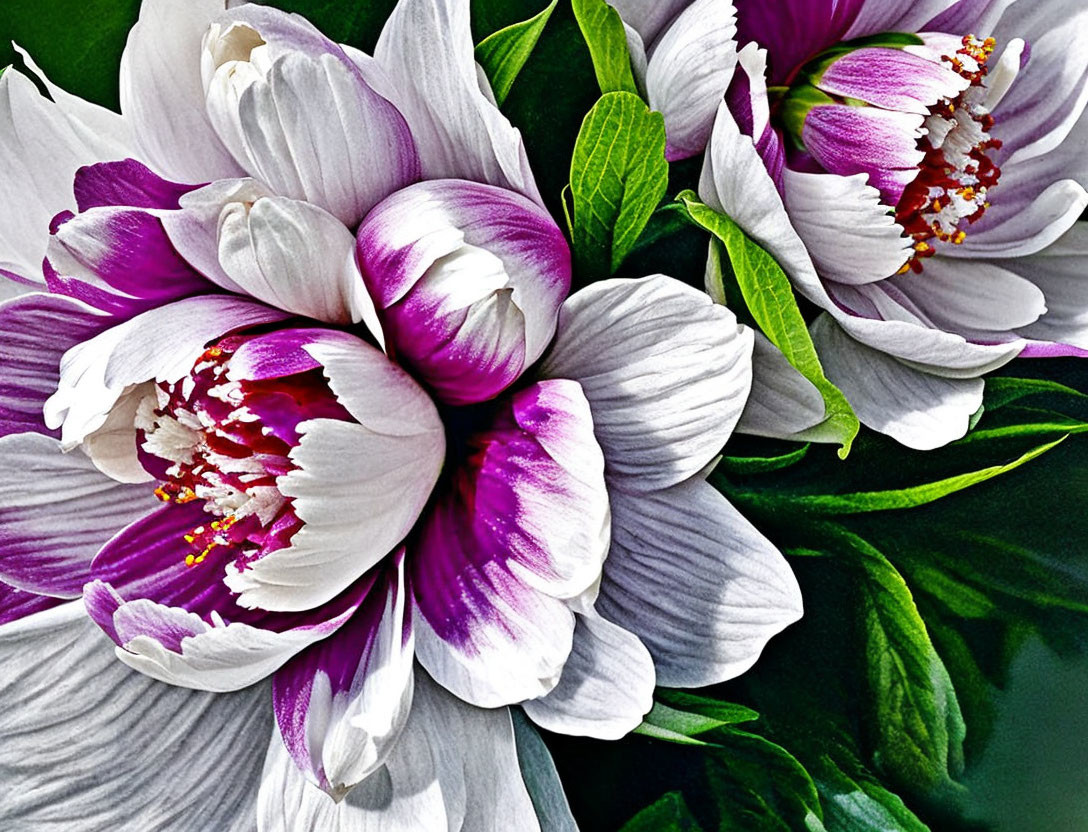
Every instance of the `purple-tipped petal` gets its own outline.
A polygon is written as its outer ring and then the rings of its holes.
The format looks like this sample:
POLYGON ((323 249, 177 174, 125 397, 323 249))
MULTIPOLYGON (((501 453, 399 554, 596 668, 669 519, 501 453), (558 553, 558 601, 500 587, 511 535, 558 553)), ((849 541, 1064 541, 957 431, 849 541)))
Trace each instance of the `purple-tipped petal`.
POLYGON ((608 541, 608 497, 603 478, 604 461, 594 436, 589 407, 577 382, 553 380, 532 385, 502 403, 489 428, 468 438, 461 465, 453 470, 409 545, 408 561, 416 610, 417 651, 421 662, 442 685, 464 699, 486 708, 542 696, 554 687, 570 650, 575 621, 566 601, 588 591, 596 581, 608 541))
POLYGON ((383 765, 407 720, 412 701, 414 645, 405 593, 403 550, 376 580, 359 610, 336 634, 304 650, 276 673, 273 682, 273 705, 283 743, 306 778, 338 800, 383 765))
POLYGON ((353 228, 380 199, 419 178, 420 169, 414 141, 405 119, 393 104, 373 89, 346 53, 301 17, 257 5, 246 5, 227 12, 210 27, 201 58, 209 119, 240 165, 279 195, 314 203, 353 228))
POLYGON ((3 375, 0 379, 0 435, 30 431, 44 433, 48 431, 44 422, 43 409, 45 403, 55 391, 59 380, 61 358, 67 350, 103 331, 111 322, 110 318, 83 304, 65 297, 36 293, 10 300, 0 306, 0 364, 3 368, 3 375))
POLYGON ((147 310, 188 296, 214 291, 216 287, 196 271, 174 250, 158 217, 145 210, 113 207, 96 207, 69 218, 57 225, 50 242, 44 266, 47 284, 51 292, 70 296, 119 318, 128 318, 147 310))
POLYGON ((806 148, 826 171, 843 176, 865 173, 869 175, 868 184, 878 189, 887 205, 893 207, 898 204, 907 185, 916 178, 925 155, 917 146, 922 133, 923 115, 888 111, 870 107, 858 107, 833 104, 813 106, 805 119, 802 137, 806 148))
POLYGON ((154 507, 156 502, 147 486, 124 485, 106 476, 81 452, 62 453, 57 439, 30 432, 0 438, 0 581, 31 592, 76 599, 89 577, 92 557, 113 534, 154 507))
POLYGON ((378 350, 353 337, 316 331, 314 339, 301 347, 320 364, 337 401, 357 423, 331 418, 312 418, 296 426, 302 437, 289 454, 295 468, 277 479, 277 488, 292 501, 295 514, 303 524, 287 545, 241 567, 230 566, 227 582, 244 606, 280 610, 300 610, 319 606, 338 594, 391 552, 411 529, 430 496, 443 462, 445 449, 444 429, 433 404, 419 386, 378 350))
POLYGON ((595 434, 603 450, 611 485, 644 492, 674 485, 697 473, 720 452, 739 418, 751 385, 752 331, 739 328, 731 312, 698 291, 671 278, 656 276, 637 280, 616 279, 598 282, 574 294, 563 306, 556 341, 540 368, 544 377, 576 380, 581 384, 592 410, 595 434))
POLYGON ((384 766, 337 803, 308 783, 276 735, 269 746, 258 798, 257 824, 260 830, 372 830, 442 832, 449 830, 503 832, 541 832, 520 771, 509 709, 480 709, 467 704, 442 689, 422 671, 416 671, 412 706, 407 723, 384 766))
POLYGON ((242 298, 220 295, 208 295, 184 299, 145 312, 69 349, 62 360, 58 388, 45 405, 46 424, 52 428, 61 428, 61 436, 66 448, 72 448, 103 425, 111 410, 128 386, 151 380, 175 382, 187 375, 207 343, 235 330, 281 320, 286 317, 284 313, 242 298))
POLYGON ((882 47, 871 47, 854 50, 833 61, 813 82, 818 88, 833 95, 860 100, 884 109, 927 116, 933 106, 943 99, 953 99, 971 84, 968 80, 955 72, 946 64, 932 61, 903 49, 882 47))
MULTIPOLYGON (((754 43, 749 43, 737 54, 737 65, 725 96, 725 101, 741 132, 752 139, 768 173, 781 193, 783 189, 782 176, 785 163, 785 153, 782 138, 770 122, 770 106, 767 94, 767 52, 754 43)), ((716 103, 715 117, 719 108, 716 103)))
POLYGON ((554 332, 558 310, 570 287, 570 253, 562 234, 548 214, 521 195, 492 186, 457 180, 420 183, 389 197, 370 214, 359 230, 357 252, 360 268, 375 303, 390 353, 417 373, 446 403, 469 404, 492 398, 516 380, 543 353, 554 332))
POLYGON ((180 208, 179 200, 182 196, 197 187, 169 181, 160 177, 144 165, 133 159, 98 163, 76 170, 73 188, 79 212, 96 207, 112 206, 167 210, 180 208))
POLYGON ((348 620, 364 598, 369 585, 356 585, 316 611, 296 615, 241 608, 224 582, 225 567, 233 552, 230 547, 214 547, 200 563, 191 562, 192 545, 185 536, 212 520, 199 504, 167 505, 133 523, 105 544, 92 563, 92 582, 84 589, 84 602, 90 615, 122 649, 117 654, 129 665, 161 681, 208 690, 237 690, 268 676, 304 647, 333 633, 348 620))

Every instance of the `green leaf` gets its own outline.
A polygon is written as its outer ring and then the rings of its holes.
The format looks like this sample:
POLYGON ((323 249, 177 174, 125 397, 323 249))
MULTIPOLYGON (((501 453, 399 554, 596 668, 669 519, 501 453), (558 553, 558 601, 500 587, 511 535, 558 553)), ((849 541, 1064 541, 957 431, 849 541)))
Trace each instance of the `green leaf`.
POLYGON ((723 484, 731 497, 741 502, 764 507, 774 507, 813 515, 839 516, 881 511, 908 509, 928 504, 947 496, 1003 475, 1043 455, 1063 442, 1068 436, 1032 449, 1010 462, 908 488, 834 495, 786 495, 770 493, 756 493, 730 489, 728 483, 723 484))
POLYGON ((653 804, 641 811, 621 828, 620 832, 704 832, 690 811, 681 793, 673 791, 668 793, 653 804))
POLYGON ((762 737, 742 731, 732 730, 724 732, 719 746, 708 751, 705 765, 712 795, 719 813, 721 831, 743 830, 752 832, 824 832, 823 813, 815 784, 806 769, 784 748, 762 737))
POLYGON ((842 539, 857 557, 857 565, 868 579, 861 584, 861 616, 866 639, 866 663, 870 702, 867 726, 872 739, 874 764, 902 787, 937 793, 956 790, 954 780, 962 771, 962 747, 966 729, 949 674, 934 647, 911 594, 901 575, 878 550, 857 536, 844 532, 842 539))
POLYGON ((657 701, 635 731, 646 736, 686 745, 705 745, 705 741, 693 739, 700 735, 721 728, 758 719, 758 713, 743 706, 678 692, 671 691, 658 694, 679 707, 675 708, 657 701))
POLYGON ((685 206, 692 220, 720 240, 727 250, 744 300, 754 319, 764 333, 783 353, 791 365, 818 388, 824 399, 827 415, 824 424, 832 427, 837 441, 842 445, 840 456, 845 459, 860 428, 859 421, 842 393, 826 378, 788 278, 774 258, 749 238, 731 218, 717 212, 700 202, 694 192, 686 191, 677 197, 685 206))
POLYGON ((623 92, 605 94, 586 116, 577 140, 571 165, 571 198, 573 203, 571 233, 576 270, 583 281, 606 278, 615 271, 635 244, 667 188, 668 165, 664 157, 665 139, 664 121, 660 114, 651 112, 638 96, 623 92))
POLYGON ((604 0, 573 0, 574 13, 593 60, 594 70, 602 93, 621 92, 638 93, 631 65, 625 30, 619 14, 604 0))
POLYGON ((749 475, 769 473, 786 469, 800 462, 806 457, 811 446, 807 443, 794 450, 780 455, 767 457, 723 457, 717 468, 727 474, 742 475, 749 475))
POLYGON ((1029 396, 1044 395, 1057 395, 1088 401, 1088 395, 1071 387, 1050 380, 1006 377, 993 377, 986 380, 984 406, 992 412, 1029 396))
POLYGON ((1088 432, 1088 422, 1059 413, 1033 408, 1009 406, 998 412, 1007 420, 1013 420, 1001 426, 977 428, 955 443, 957 446, 974 445, 994 441, 1034 437, 1057 434, 1075 435, 1088 432))
POLYGON ((136 0, 5 0, 0 18, 0 67, 19 60, 10 45, 12 40, 24 48, 52 81, 66 90, 98 104, 118 110, 118 99, 120 58, 129 30, 137 19, 140 3, 136 0))
POLYGON ((502 106, 518 75, 534 49, 559 0, 553 0, 545 9, 530 19, 507 27, 495 32, 478 44, 475 50, 475 57, 488 76, 497 103, 502 106))
POLYGON ((910 811, 899 797, 882 786, 872 777, 848 776, 830 756, 824 755, 813 770, 815 782, 824 808, 824 820, 828 832, 929 832, 928 828, 910 811))

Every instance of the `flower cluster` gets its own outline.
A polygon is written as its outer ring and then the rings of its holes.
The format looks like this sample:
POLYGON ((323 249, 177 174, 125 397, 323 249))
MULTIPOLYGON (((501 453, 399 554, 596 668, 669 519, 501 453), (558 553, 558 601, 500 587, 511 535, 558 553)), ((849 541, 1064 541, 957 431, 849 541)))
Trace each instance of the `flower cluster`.
MULTIPOLYGON (((475 60, 468 0, 399 0, 371 54, 334 42, 301 16, 234 0, 145 0, 122 57, 120 115, 63 92, 33 65, 0 76, 0 275, 6 299, 0 306, 0 634, 19 731, 0 721, 0 767, 15 796, 0 814, 25 829, 63 815, 96 827, 191 828, 196 810, 207 829, 541 829, 524 775, 528 721, 551 732, 616 740, 640 726, 656 688, 716 685, 748 671, 771 638, 802 616, 801 589, 781 552, 707 481, 734 432, 821 441, 826 398, 778 349, 685 274, 617 277, 586 283, 534 177, 524 143, 475 60), (5 762, 57 756, 93 773, 53 789, 41 768, 5 762), (107 736, 122 736, 142 753, 116 763, 107 736), (132 788, 151 761, 162 789, 132 788)), ((1062 3, 866 0, 616 0, 637 89, 664 118, 669 163, 703 156, 699 196, 773 256, 816 311, 804 336, 861 421, 913 448, 932 449, 962 436, 981 405, 983 375, 1020 355, 1088 355, 1088 297, 1070 258, 1085 253, 1080 214, 1088 204, 1082 145, 1088 57, 1075 48, 1088 16, 1063 16, 1062 3)))

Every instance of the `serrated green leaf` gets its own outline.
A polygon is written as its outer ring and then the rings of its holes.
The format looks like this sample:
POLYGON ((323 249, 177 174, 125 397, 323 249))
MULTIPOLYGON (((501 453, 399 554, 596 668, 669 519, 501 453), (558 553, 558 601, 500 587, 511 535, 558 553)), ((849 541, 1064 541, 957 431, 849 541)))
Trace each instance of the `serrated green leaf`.
POLYGON ((724 830, 744 830, 748 832, 824 832, 823 813, 815 784, 806 769, 784 748, 760 736, 736 730, 725 730, 720 742, 706 754, 706 772, 719 815, 719 829, 724 830))
POLYGON ((786 469, 802 461, 807 455, 811 444, 805 444, 795 450, 780 455, 767 457, 736 457, 726 456, 719 462, 718 469, 728 474, 741 475, 749 475, 769 473, 786 469))
POLYGON ((936 651, 905 581, 884 555, 860 537, 844 532, 841 539, 856 557, 856 563, 867 578, 861 585, 861 621, 866 639, 866 671, 870 704, 867 725, 871 737, 874 764, 900 786, 931 793, 946 793, 957 788, 953 780, 962 773, 965 727, 951 679, 936 651))
POLYGON ((574 13, 593 60, 594 70, 602 93, 623 92, 637 94, 638 90, 634 79, 624 26, 619 14, 604 0, 573 0, 574 13))
POLYGON ((664 121, 660 114, 651 112, 638 96, 623 92, 605 94, 586 116, 577 140, 571 165, 571 233, 576 272, 579 280, 587 281, 609 277, 632 249, 666 190, 668 179, 668 165, 664 157, 665 139, 664 121))
POLYGON ((827 832, 926 832, 930 829, 910 811, 899 797, 871 778, 848 776, 830 756, 824 755, 813 772, 816 785, 824 807, 824 820, 827 832))
POLYGON ((681 793, 673 791, 668 793, 651 805, 641 811, 621 828, 620 832, 703 832, 702 828, 690 811, 681 793))
POLYGON ((860 428, 860 423, 843 394, 826 378, 788 277, 772 256, 750 239, 732 219, 717 212, 700 202, 694 192, 686 191, 677 196, 693 221, 716 237, 726 248, 747 307, 764 334, 780 349, 792 366, 817 387, 824 399, 827 415, 824 424, 833 426, 836 439, 842 445, 840 456, 845 458, 860 428))
POLYGON ((553 0, 546 8, 532 18, 494 32, 476 46, 475 57, 488 76, 497 104, 502 106, 516 79, 535 47, 559 0, 553 0))

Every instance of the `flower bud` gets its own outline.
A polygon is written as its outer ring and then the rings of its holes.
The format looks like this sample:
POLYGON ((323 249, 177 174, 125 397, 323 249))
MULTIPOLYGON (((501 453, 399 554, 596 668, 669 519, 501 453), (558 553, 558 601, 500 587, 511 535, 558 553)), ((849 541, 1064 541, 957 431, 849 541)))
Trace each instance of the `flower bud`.
POLYGON ((521 195, 492 186, 458 180, 439 180, 412 185, 384 201, 364 220, 357 237, 357 259, 367 287, 375 303, 390 354, 430 386, 440 400, 457 406, 489 400, 514 382, 541 355, 553 336, 560 305, 570 289, 570 252, 560 230, 545 211, 521 195))

